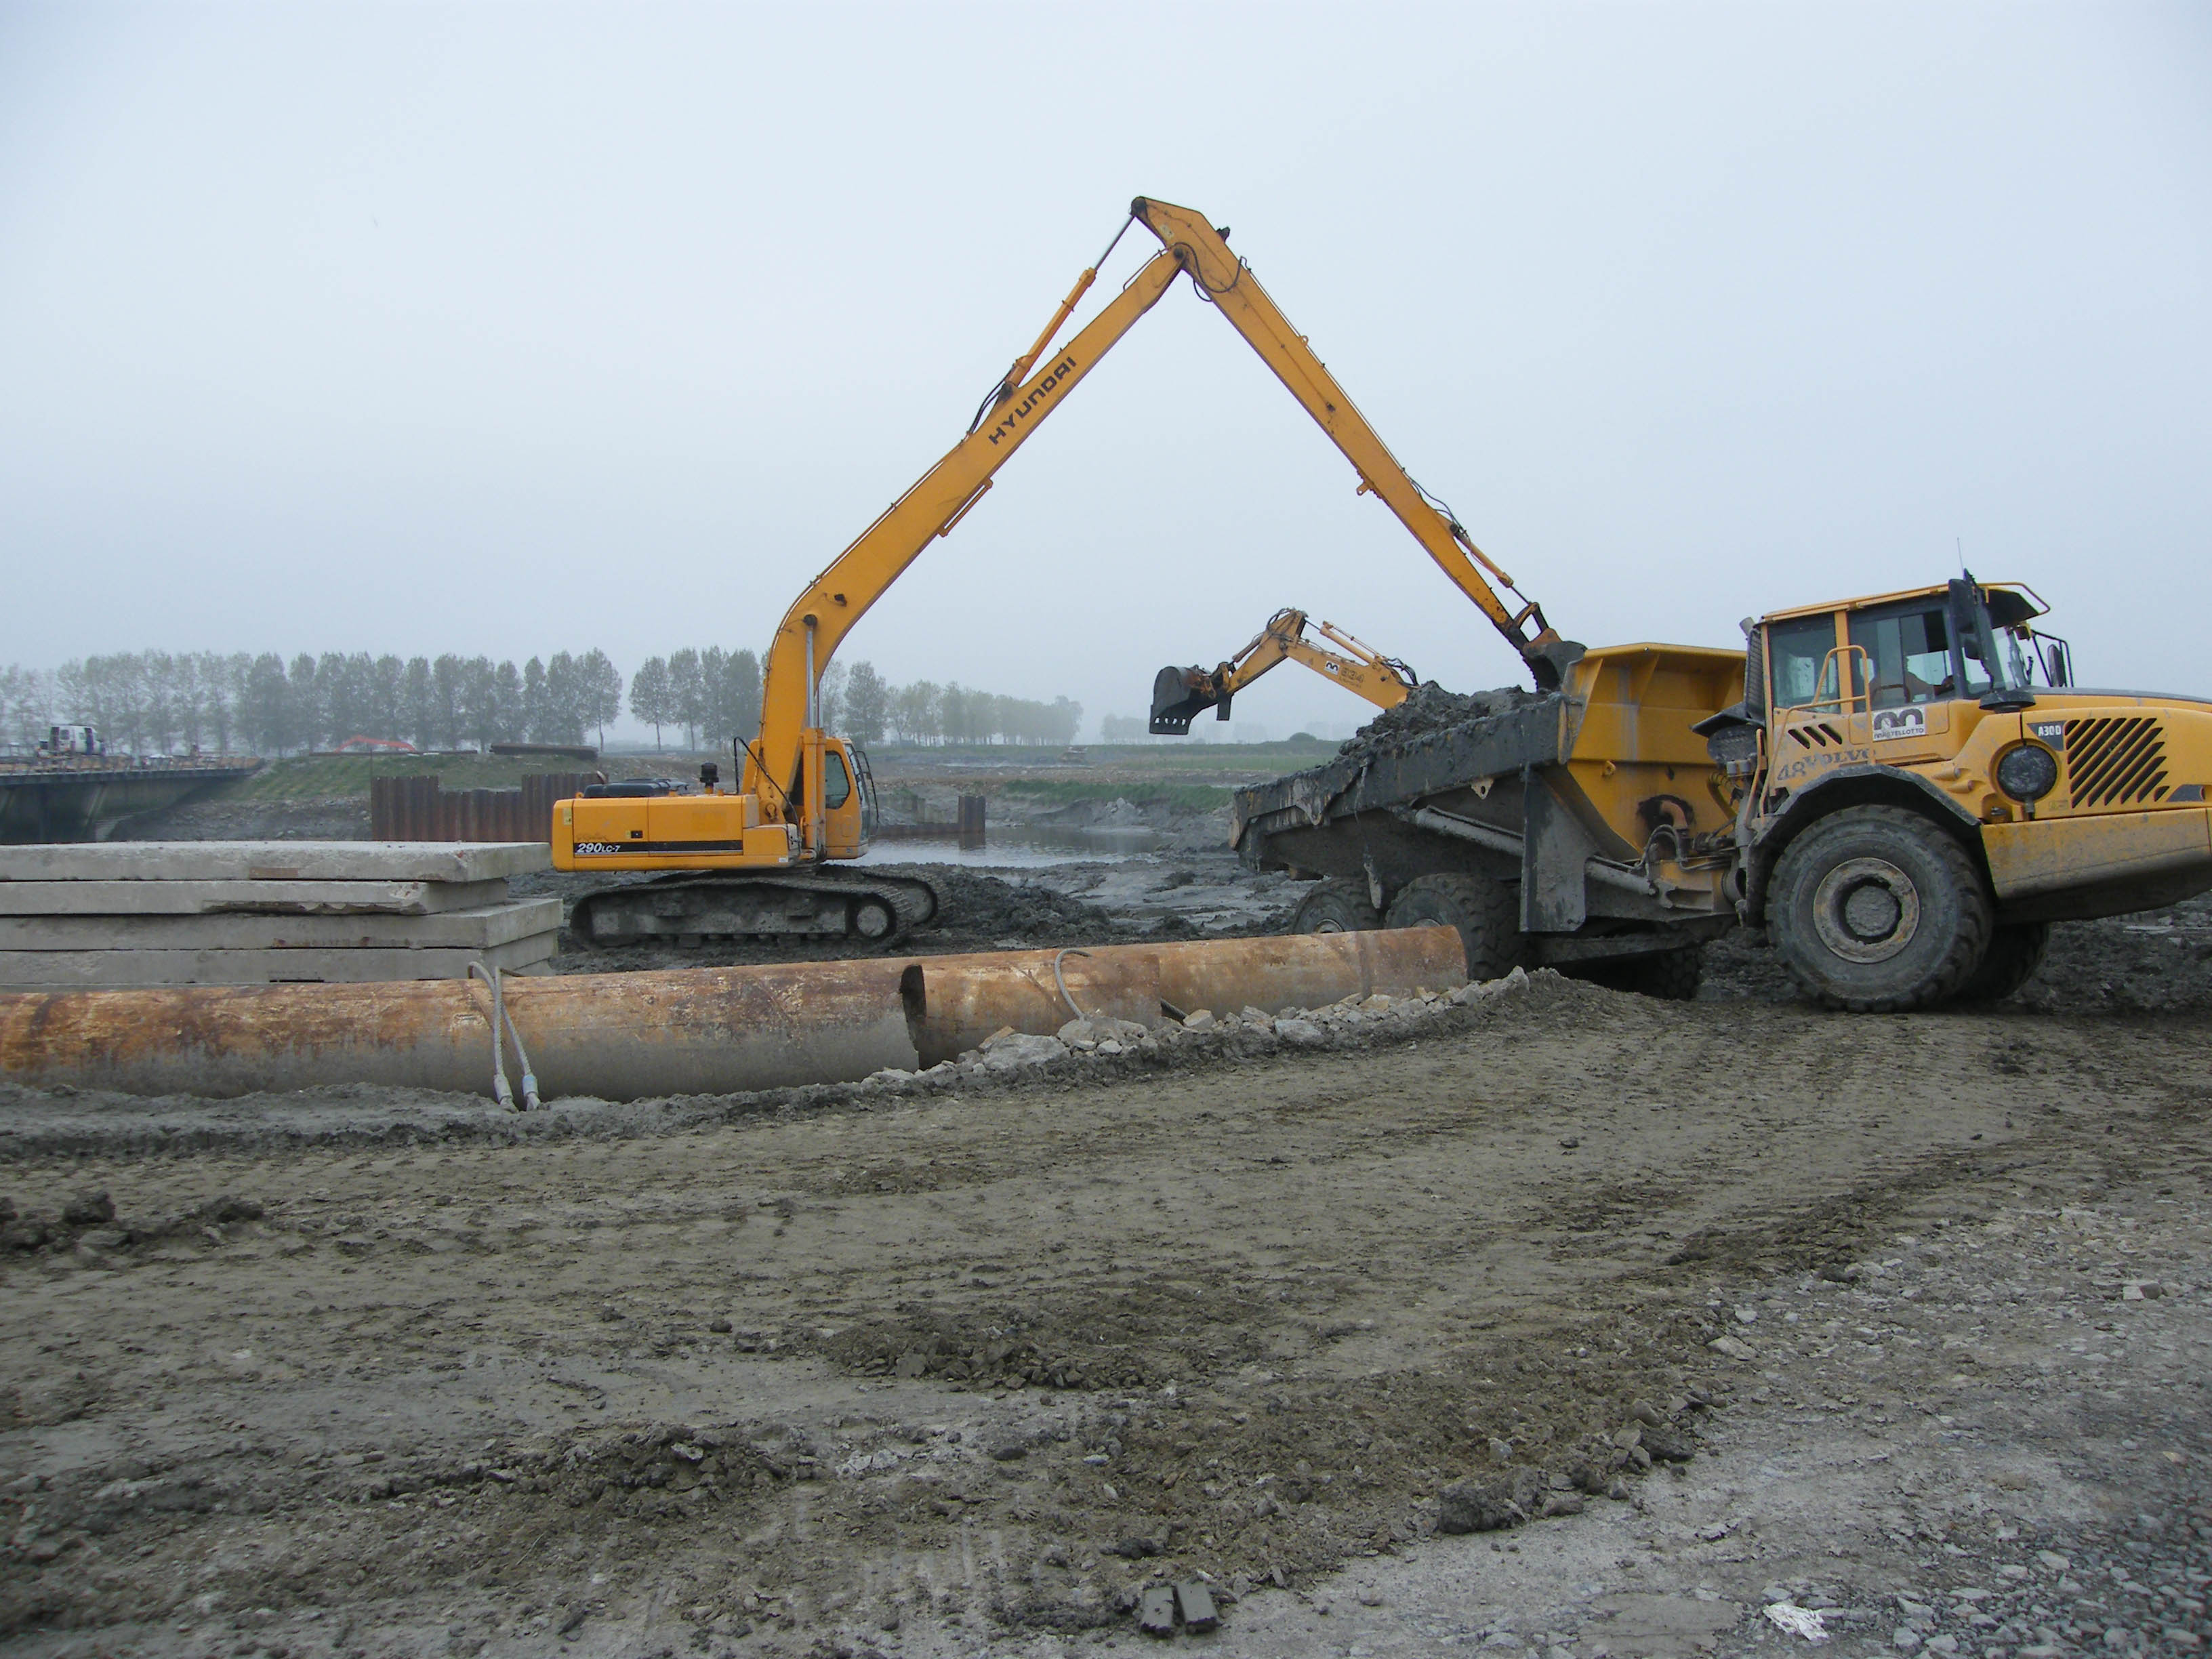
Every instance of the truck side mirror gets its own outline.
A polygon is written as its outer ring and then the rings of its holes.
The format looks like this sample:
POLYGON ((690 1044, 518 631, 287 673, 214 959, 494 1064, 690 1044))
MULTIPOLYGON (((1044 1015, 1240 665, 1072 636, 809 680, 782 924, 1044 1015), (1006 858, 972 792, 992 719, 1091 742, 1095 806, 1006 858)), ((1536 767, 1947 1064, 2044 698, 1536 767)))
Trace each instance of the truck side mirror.
POLYGON ((2047 678, 2053 687, 2063 687, 2074 684, 2068 647, 2063 641, 2051 640, 2045 642, 2045 665, 2047 678))

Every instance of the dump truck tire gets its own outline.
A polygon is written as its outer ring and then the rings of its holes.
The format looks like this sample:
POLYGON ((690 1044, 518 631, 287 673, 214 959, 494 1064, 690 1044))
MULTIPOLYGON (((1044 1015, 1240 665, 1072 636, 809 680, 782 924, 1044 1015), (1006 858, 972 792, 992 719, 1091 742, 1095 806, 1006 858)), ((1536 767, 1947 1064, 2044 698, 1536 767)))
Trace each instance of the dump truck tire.
POLYGON ((2039 969, 2050 944, 2051 925, 2047 922, 1999 924, 1993 930, 1990 946, 1980 968, 1969 978, 1958 994, 1961 1001, 1993 1001, 2009 997, 2021 989, 2039 969))
POLYGON ((1694 1000, 1701 984, 1704 959, 1703 946, 1694 946, 1649 957, 1632 965, 1629 987, 1639 994, 1662 1000, 1694 1000))
POLYGON ((1302 898, 1292 914, 1291 930, 1293 933, 1320 933, 1379 930, 1383 925, 1382 915, 1370 902, 1364 882, 1340 878, 1323 879, 1302 898))
POLYGON ((1441 924, 1456 927, 1463 942, 1470 980, 1479 982, 1501 977, 1519 962, 1522 947, 1516 893, 1504 884, 1466 874, 1447 873, 1418 877, 1399 891, 1389 905, 1386 924, 1392 928, 1441 924))
POLYGON ((1964 850, 1938 827, 1908 810, 1870 805, 1844 810, 1811 827, 1787 848, 1776 868, 1767 902, 1768 924, 1778 949, 1806 994, 1825 1006, 1856 1012, 1894 1012, 1932 1006, 1955 995, 1983 964, 1993 929, 1992 905, 1979 873, 1964 850))

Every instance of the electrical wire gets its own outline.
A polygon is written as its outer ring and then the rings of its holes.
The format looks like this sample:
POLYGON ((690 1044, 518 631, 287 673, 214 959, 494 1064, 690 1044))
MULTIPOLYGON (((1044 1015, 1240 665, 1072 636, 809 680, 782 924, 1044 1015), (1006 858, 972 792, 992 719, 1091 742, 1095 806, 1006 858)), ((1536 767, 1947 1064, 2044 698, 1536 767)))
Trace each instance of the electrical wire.
POLYGON ((468 963, 469 975, 482 978, 491 988, 493 1001, 491 1031, 495 1096, 504 1109, 518 1109, 506 1070, 501 1037, 502 1029, 513 1042, 520 1070, 524 1099, 520 1110, 538 1110, 541 1105, 537 1082, 520 1034, 504 1005, 503 988, 500 969, 477 960, 468 963))
POLYGON ((758 747, 758 738, 744 744, 745 754, 755 762, 757 773, 763 782, 776 791, 780 804, 777 810, 780 813, 788 810, 791 805, 787 788, 770 775, 758 747))
POLYGON ((1090 952, 1070 947, 1060 950, 1054 957, 1052 967, 1056 986, 1062 999, 1079 1019, 1089 1018, 1075 1001, 1069 991, 1061 972, 1061 962, 1071 955, 1088 959, 1090 952))
POLYGON ((1204 302, 1212 303, 1211 296, 1228 295, 1239 286, 1243 276, 1249 269, 1249 262, 1238 258, 1235 275, 1228 284, 1217 288, 1206 280, 1194 256, 1188 267, 1195 287, 1204 302))

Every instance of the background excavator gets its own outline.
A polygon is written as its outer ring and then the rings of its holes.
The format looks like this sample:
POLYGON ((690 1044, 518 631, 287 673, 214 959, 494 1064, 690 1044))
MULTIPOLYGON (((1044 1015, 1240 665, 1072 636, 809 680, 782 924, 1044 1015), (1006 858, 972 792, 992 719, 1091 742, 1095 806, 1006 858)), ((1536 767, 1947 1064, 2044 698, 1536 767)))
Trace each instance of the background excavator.
POLYGON ((938 895, 924 879, 836 866, 860 857, 872 819, 872 786, 863 754, 846 739, 821 729, 819 678, 848 631, 933 540, 948 534, 988 490, 998 471, 1130 328, 1184 275, 1253 348, 1354 466, 1360 494, 1376 494, 1522 658, 1539 686, 1557 687, 1571 653, 1529 601, 1510 609, 1484 574, 1513 593, 1512 580, 1475 546, 1456 519, 1407 474, 1216 227, 1190 210, 1139 197, 1102 258, 1084 272, 1045 328, 988 394, 964 437, 848 547, 793 604, 775 635, 766 659, 760 735, 738 749, 736 787, 723 785, 717 765, 704 766, 696 793, 647 783, 599 785, 556 805, 552 831, 554 865, 567 871, 657 872, 653 879, 601 889, 576 902, 570 925, 580 937, 600 944, 646 938, 847 934, 883 941, 934 915, 938 895), (1161 247, 1063 348, 1053 343, 1131 224, 1154 234, 1161 247))
POLYGON ((1187 734, 1193 720, 1208 708, 1216 708, 1219 721, 1231 720, 1233 696, 1285 660, 1295 660, 1384 710, 1397 707, 1419 685, 1418 674, 1404 661, 1386 657, 1328 621, 1322 621, 1314 630, 1336 648, 1332 650, 1307 638, 1308 615, 1292 607, 1277 611, 1257 636, 1211 672, 1198 666, 1163 668, 1156 678, 1148 729, 1155 735, 1187 734))

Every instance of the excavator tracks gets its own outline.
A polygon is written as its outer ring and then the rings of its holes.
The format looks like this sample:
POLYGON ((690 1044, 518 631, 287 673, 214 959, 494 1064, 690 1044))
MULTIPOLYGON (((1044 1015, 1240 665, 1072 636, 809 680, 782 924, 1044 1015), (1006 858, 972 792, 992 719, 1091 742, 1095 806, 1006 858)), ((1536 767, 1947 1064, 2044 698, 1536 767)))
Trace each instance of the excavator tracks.
POLYGON ((789 872, 684 873, 594 891, 575 901, 568 925, 580 941, 599 946, 651 940, 684 944, 731 938, 848 938, 880 945, 933 920, 942 900, 935 885, 924 878, 842 869, 818 869, 789 872))

